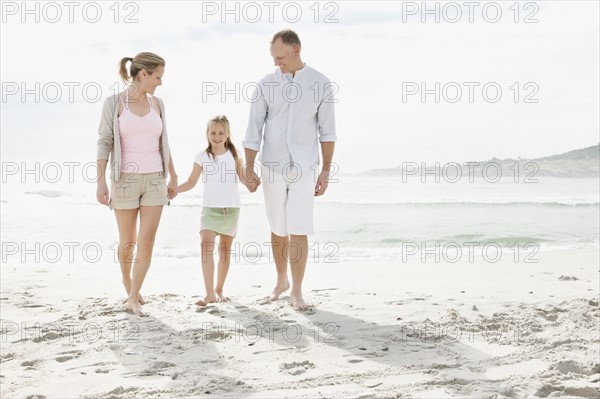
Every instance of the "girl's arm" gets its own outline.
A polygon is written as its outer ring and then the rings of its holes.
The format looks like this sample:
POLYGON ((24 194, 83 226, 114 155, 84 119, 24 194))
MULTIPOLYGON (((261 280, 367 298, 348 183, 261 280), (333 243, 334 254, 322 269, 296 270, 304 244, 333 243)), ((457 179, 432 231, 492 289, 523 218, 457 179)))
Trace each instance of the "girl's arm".
POLYGON ((178 193, 189 191, 191 189, 196 185, 201 175, 202 170, 202 166, 195 162, 194 163, 193 168, 186 182, 177 186, 176 191, 178 193))

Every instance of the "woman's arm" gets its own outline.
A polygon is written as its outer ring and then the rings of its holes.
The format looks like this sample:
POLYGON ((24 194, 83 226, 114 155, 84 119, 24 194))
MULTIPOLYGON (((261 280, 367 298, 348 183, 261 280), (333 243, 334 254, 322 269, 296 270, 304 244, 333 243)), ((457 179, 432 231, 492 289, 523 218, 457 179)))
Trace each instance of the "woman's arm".
POLYGON ((202 166, 195 162, 194 163, 193 168, 186 182, 180 185, 175 188, 176 193, 186 192, 193 188, 197 183, 201 175, 202 170, 202 166))
POLYGON ((108 188, 105 177, 107 165, 108 161, 104 159, 98 159, 97 162, 97 192, 96 194, 98 202, 104 205, 108 205, 109 199, 109 193, 108 188))
POLYGON ((105 100, 102 111, 101 119, 98 130, 97 149, 97 191, 96 196, 98 202, 104 205, 108 205, 109 199, 109 193, 106 181, 106 172, 108 161, 110 154, 113 149, 114 137, 113 127, 114 115, 114 103, 111 96, 105 100))
POLYGON ((102 111, 101 118, 98 130, 97 149, 97 160, 109 160, 109 155, 113 149, 114 139, 114 132, 113 130, 115 101, 113 97, 110 97, 105 100, 102 111))
POLYGON ((174 165, 173 158, 170 152, 169 154, 169 163, 168 167, 169 169, 169 173, 170 179, 174 179, 176 181, 178 177, 175 170, 174 165))
POLYGON ((172 199, 177 195, 177 187, 178 177, 175 170, 174 165, 173 158, 170 152, 169 153, 169 163, 168 167, 169 171, 169 182, 167 187, 169 198, 172 199))

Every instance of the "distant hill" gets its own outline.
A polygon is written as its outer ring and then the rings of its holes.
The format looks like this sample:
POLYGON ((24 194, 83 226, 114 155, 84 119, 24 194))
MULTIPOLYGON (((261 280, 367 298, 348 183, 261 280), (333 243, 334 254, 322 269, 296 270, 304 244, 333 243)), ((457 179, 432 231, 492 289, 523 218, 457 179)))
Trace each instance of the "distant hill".
MULTIPOLYGON (((510 158, 506 159, 493 158, 486 161, 467 161, 479 164, 473 168, 476 175, 480 175, 483 168, 499 165, 501 167, 503 176, 514 174, 515 163, 518 163, 521 171, 527 172, 531 172, 536 169, 535 176, 567 177, 600 177, 600 145, 596 145, 580 149, 575 150, 564 153, 533 159, 514 159, 510 158), (493 163, 497 165, 487 165, 493 163)), ((368 171, 359 173, 359 175, 386 176, 400 175, 404 172, 400 166, 395 168, 375 169, 368 171)), ((468 172, 468 166, 463 165, 468 162, 466 161, 461 164, 463 174, 468 172)), ((427 168, 431 168, 433 165, 427 163, 427 168)), ((414 170, 409 172, 414 175, 414 170)))
POLYGON ((547 161, 570 160, 600 160, 600 145, 596 145, 580 149, 571 151, 561 154, 548 156, 541 158, 537 158, 533 161, 547 161))

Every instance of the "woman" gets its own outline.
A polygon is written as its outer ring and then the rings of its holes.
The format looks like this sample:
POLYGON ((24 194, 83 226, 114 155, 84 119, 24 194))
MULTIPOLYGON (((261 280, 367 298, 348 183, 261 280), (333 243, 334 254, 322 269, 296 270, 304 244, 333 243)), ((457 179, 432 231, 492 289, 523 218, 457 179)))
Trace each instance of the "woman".
POLYGON ((127 308, 137 315, 141 315, 144 302, 140 290, 150 265, 154 242, 163 207, 176 195, 177 179, 168 143, 164 106, 163 101, 153 95, 156 87, 162 85, 165 63, 164 59, 154 53, 142 52, 133 57, 121 58, 119 70, 121 78, 129 87, 123 92, 105 99, 99 130, 99 138, 97 144, 97 162, 99 174, 96 193, 98 202, 114 209, 119 232, 119 248, 118 255, 125 289, 128 295, 127 308), (105 176, 109 153, 111 161, 111 189, 109 194, 105 176), (136 227, 139 214, 140 222, 139 233, 136 227), (137 253, 134 260, 133 253, 137 244, 137 253), (166 179, 170 173, 170 180, 167 188, 166 179), (126 65, 131 62, 128 74, 126 65))

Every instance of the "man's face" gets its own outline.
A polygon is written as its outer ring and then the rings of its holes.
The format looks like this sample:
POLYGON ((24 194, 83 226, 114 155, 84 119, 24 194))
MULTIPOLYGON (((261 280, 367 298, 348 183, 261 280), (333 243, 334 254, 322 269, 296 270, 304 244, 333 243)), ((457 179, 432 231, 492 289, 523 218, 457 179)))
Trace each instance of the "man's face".
POLYGON ((271 55, 273 58, 275 66, 279 67, 282 73, 289 73, 291 68, 299 63, 299 46, 295 45, 295 46, 284 44, 281 39, 277 39, 271 46, 270 49, 271 55))

